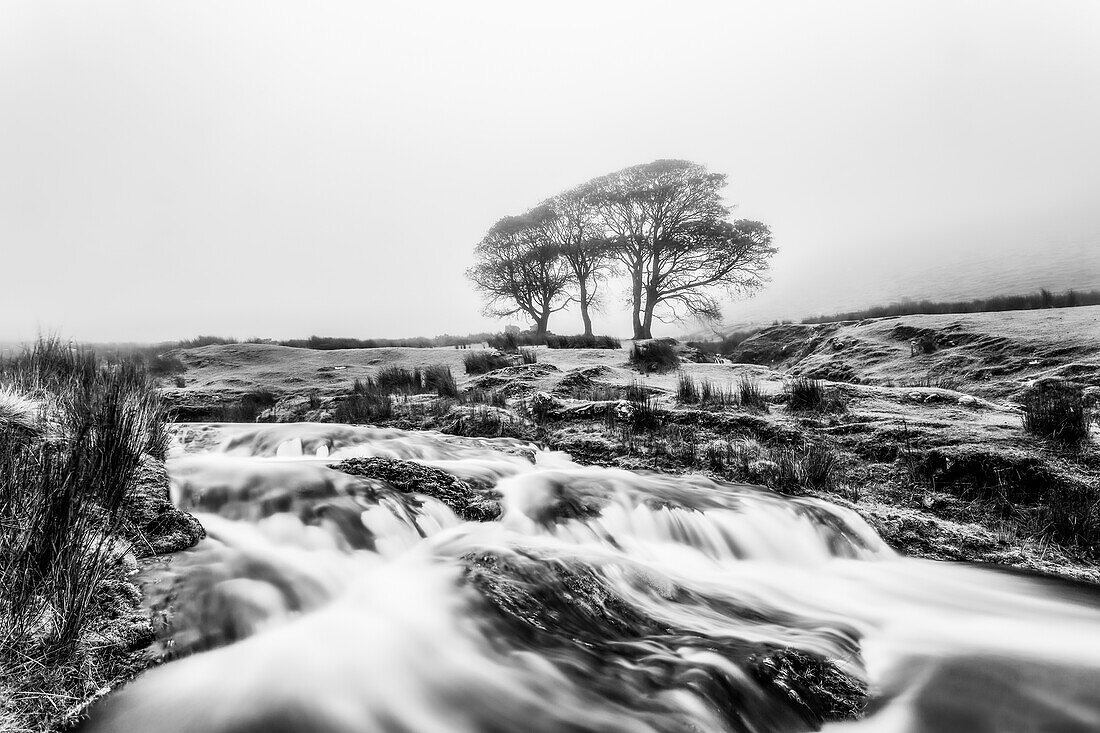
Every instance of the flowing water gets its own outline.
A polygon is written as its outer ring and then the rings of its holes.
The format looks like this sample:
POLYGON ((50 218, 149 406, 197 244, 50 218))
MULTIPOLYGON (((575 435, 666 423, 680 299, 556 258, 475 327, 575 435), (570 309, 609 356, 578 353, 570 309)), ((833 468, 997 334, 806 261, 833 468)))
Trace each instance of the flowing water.
POLYGON ((146 673, 97 707, 86 730, 188 732, 739 731, 966 731, 1100 731, 1100 605, 1088 588, 999 570, 898 557, 854 512, 816 500, 784 498, 753 487, 574 465, 565 454, 537 450, 516 441, 463 439, 431 433, 319 424, 181 426, 169 468, 175 502, 198 515, 210 536, 151 572, 146 594, 167 623, 162 649, 173 660, 146 673), (415 461, 460 478, 458 493, 408 494, 383 481, 333 470, 332 463, 358 456, 415 461))

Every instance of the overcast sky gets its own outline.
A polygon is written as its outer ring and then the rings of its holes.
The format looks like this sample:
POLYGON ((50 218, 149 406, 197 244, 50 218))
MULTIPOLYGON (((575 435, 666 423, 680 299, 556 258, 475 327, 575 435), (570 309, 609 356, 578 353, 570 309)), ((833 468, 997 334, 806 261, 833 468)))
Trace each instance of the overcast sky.
MULTIPOLYGON (((847 301, 874 281, 886 297, 899 272, 929 260, 1031 257, 1065 246, 1092 269, 1100 241, 1100 2, 885 2, 468 2, 54 2, 3 0, 0 8, 0 341, 48 331, 83 340, 162 340, 207 333, 284 338, 313 334, 394 337, 497 329, 462 276, 473 246, 496 220, 597 175, 658 158, 686 158, 728 175, 736 216, 767 221, 779 247, 770 288, 751 303, 730 305, 728 321, 861 305, 847 301)), ((595 323, 600 332, 629 333, 627 316, 613 307, 595 323)), ((579 317, 550 322, 557 332, 579 331, 579 317)))

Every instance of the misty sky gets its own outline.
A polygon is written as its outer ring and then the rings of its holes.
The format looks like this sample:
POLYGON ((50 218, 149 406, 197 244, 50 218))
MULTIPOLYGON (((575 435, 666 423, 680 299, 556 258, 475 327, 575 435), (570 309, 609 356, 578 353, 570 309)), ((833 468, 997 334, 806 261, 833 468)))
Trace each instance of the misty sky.
MULTIPOLYGON (((497 330, 463 277, 475 243, 496 220, 597 175, 658 158, 686 158, 728 175, 736 216, 767 221, 780 248, 769 289, 749 303, 730 304, 727 320, 799 316, 913 294, 891 290, 912 268, 1036 260, 1063 250, 1081 259, 1078 275, 1096 266, 1100 241, 1100 2, 817 2, 333 2, 54 2, 3 0, 0 11, 0 340, 32 337, 41 330, 83 340, 163 340, 206 334, 287 338, 312 334, 387 337, 497 330)), ((615 303, 596 322, 596 331, 627 335, 629 319, 615 303)), ((579 317, 551 320, 558 333, 579 331, 579 317)))

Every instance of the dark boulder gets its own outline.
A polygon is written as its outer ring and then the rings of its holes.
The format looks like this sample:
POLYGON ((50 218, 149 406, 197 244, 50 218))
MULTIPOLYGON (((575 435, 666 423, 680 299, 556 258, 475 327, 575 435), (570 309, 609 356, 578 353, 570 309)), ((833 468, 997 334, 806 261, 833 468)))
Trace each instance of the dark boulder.
POLYGON ((414 462, 385 458, 371 457, 350 459, 331 465, 330 467, 351 475, 383 480, 394 489, 403 493, 418 493, 435 498, 447 506, 461 518, 470 521, 490 521, 499 517, 501 510, 499 503, 488 489, 479 488, 444 471, 414 462))

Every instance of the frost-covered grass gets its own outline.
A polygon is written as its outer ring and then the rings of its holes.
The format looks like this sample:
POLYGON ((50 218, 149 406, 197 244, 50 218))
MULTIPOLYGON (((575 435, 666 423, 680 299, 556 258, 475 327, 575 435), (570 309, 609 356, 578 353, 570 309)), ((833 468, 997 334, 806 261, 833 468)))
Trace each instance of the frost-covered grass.
POLYGON ((133 590, 126 579, 125 559, 128 548, 121 540, 127 500, 135 484, 137 469, 146 453, 163 459, 166 447, 163 406, 143 368, 136 361, 105 363, 90 352, 72 349, 55 340, 43 340, 19 356, 0 362, 0 701, 0 730, 52 729, 68 710, 119 675, 120 651, 134 641, 135 627, 125 620, 127 608, 134 608, 133 590))

